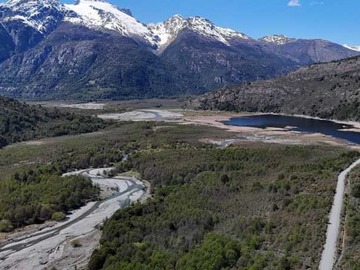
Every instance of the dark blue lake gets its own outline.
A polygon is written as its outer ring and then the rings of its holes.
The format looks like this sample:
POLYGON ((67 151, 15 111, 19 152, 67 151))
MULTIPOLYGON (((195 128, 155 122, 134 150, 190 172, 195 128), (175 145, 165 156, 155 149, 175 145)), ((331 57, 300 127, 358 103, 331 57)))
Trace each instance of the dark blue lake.
POLYGON ((360 144, 360 133, 352 131, 346 131, 346 129, 351 129, 355 127, 348 124, 342 124, 331 121, 288 116, 276 115, 254 115, 250 116, 247 116, 235 118, 222 122, 227 125, 260 128, 264 129, 267 128, 286 128, 287 130, 308 133, 319 133, 337 138, 346 140, 353 143, 360 144))

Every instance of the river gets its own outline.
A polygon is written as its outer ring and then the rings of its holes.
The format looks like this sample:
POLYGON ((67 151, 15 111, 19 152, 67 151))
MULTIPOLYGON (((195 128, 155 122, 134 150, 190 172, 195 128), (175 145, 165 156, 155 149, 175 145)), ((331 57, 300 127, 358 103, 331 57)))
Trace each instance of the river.
POLYGON ((88 203, 86 206, 74 212, 67 221, 58 224, 51 228, 47 228, 41 231, 17 238, 12 240, 4 246, 0 246, 0 269, 25 269, 29 270, 36 269, 44 269, 54 265, 59 266, 63 269, 69 269, 78 264, 80 256, 85 261, 84 255, 89 256, 94 248, 98 245, 98 238, 88 243, 89 238, 83 248, 68 250, 66 249, 71 249, 71 240, 85 238, 90 235, 101 233, 97 228, 106 218, 110 218, 118 209, 127 207, 132 203, 141 199, 146 196, 145 187, 142 182, 132 177, 119 177, 111 178, 102 173, 108 171, 112 168, 102 168, 100 169, 91 169, 74 172, 64 175, 80 175, 90 178, 94 184, 99 185, 103 193, 107 194, 107 198, 101 201, 88 203), (77 251, 79 258, 74 255, 77 251))

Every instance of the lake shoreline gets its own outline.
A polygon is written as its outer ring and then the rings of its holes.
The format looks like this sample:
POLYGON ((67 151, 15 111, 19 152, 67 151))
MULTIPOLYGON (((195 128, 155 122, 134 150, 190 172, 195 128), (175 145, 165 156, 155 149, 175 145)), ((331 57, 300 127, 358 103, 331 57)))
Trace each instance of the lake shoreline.
POLYGON ((265 136, 265 140, 258 139, 259 141, 270 142, 274 141, 277 143, 282 143, 286 144, 289 140, 295 140, 301 142, 304 144, 325 143, 330 145, 348 147, 358 150, 360 150, 360 145, 341 139, 320 133, 308 133, 293 131, 283 128, 262 128, 238 126, 225 124, 224 122, 228 121, 234 118, 246 117, 260 115, 272 115, 294 117, 306 119, 310 119, 324 121, 329 121, 334 123, 353 126, 353 128, 343 131, 349 131, 358 132, 360 137, 360 123, 356 122, 326 119, 304 115, 294 115, 278 113, 251 113, 247 112, 241 113, 236 113, 217 111, 205 111, 209 114, 203 115, 197 115, 185 116, 183 120, 185 124, 203 125, 217 127, 228 131, 234 133, 258 137, 265 136), (277 138, 274 140, 267 140, 268 136, 277 138))

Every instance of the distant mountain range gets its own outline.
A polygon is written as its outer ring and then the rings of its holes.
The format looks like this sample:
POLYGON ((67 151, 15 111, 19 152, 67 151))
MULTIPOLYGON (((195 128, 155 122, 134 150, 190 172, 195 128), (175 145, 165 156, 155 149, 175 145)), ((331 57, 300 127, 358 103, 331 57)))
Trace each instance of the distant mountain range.
POLYGON ((343 120, 360 120, 360 56, 327 63, 317 64, 301 68, 283 77, 271 80, 248 83, 235 86, 225 87, 221 90, 205 94, 197 98, 191 102, 194 107, 203 109, 237 111, 260 112, 267 112, 310 115, 325 118, 331 118, 343 120))
POLYGON ((294 39, 279 35, 270 36, 257 40, 237 31, 217 26, 207 19, 200 17, 184 18, 180 15, 176 15, 162 23, 145 25, 134 18, 129 10, 119 8, 102 0, 80 0, 73 4, 62 4, 56 0, 10 0, 0 6, 0 94, 13 97, 28 99, 121 99, 152 97, 167 97, 202 93, 224 86, 247 81, 262 80, 284 75, 304 65, 341 59, 360 54, 358 51, 325 40, 314 40, 294 39))

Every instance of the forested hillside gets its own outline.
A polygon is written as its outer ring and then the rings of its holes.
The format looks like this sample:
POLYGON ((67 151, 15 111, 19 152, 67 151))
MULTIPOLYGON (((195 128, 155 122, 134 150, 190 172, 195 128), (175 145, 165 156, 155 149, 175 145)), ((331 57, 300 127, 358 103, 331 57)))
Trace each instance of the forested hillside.
POLYGON ((0 148, 10 143, 22 141, 36 138, 57 136, 90 132, 98 130, 105 127, 106 123, 100 119, 93 117, 78 115, 71 113, 62 112, 57 109, 47 109, 40 106, 35 106, 4 97, 0 97, 0 148))
POLYGON ((235 111, 262 112, 284 113, 293 114, 302 114, 326 118, 332 118, 342 120, 360 120, 360 57, 356 57, 347 59, 323 64, 317 64, 302 68, 284 77, 272 80, 230 86, 214 92, 208 93, 195 99, 192 103, 196 108, 235 111))
MULTIPOLYGON (((56 163, 52 166, 47 166, 32 170, 24 170, 20 173, 16 173, 11 177, 4 178, 4 174, 1 175, 0 186, 0 232, 6 232, 18 227, 36 223, 41 223, 50 219, 61 220, 69 210, 76 209, 84 204, 88 200, 97 198, 98 188, 93 187, 91 181, 80 177, 61 177, 60 174, 70 166, 60 166, 56 163)), ((8 144, 31 139, 57 136, 90 132, 98 130, 109 125, 100 119, 94 117, 79 115, 73 113, 63 112, 57 109, 49 109, 38 106, 31 105, 8 98, 0 97, 0 148, 8 144)))
POLYGON ((150 181, 155 192, 154 199, 143 205, 139 204, 130 209, 118 211, 105 225, 101 242, 101 248, 93 254, 89 268, 110 270, 121 269, 257 269, 313 269, 317 267, 325 238, 324 230, 338 173, 359 155, 355 152, 346 154, 343 150, 318 147, 260 145, 231 147, 227 149, 216 149, 199 145, 180 142, 173 147, 159 146, 131 155, 129 160, 119 167, 119 171, 136 170, 140 172, 143 178, 150 181))

